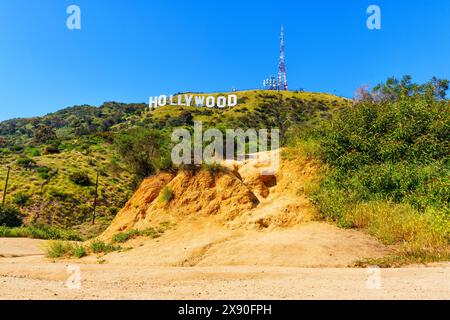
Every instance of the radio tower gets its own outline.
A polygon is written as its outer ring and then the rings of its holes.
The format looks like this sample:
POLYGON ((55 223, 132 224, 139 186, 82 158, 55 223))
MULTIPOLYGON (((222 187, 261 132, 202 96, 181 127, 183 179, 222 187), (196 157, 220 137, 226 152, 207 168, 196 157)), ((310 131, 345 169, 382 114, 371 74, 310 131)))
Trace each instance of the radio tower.
POLYGON ((278 90, 282 91, 286 91, 288 90, 288 86, 286 72, 285 58, 284 45, 284 28, 282 25, 281 29, 281 33, 280 54, 280 59, 278 71, 278 90))

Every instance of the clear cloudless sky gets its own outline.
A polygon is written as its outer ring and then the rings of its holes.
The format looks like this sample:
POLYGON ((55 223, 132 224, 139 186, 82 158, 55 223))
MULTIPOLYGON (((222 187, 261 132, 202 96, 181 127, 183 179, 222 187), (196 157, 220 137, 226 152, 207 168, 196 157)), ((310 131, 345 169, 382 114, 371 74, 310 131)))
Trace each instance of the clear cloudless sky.
POLYGON ((303 88, 308 91, 325 92, 351 97, 356 88, 365 84, 374 85, 390 76, 412 75, 416 81, 423 82, 435 75, 444 78, 450 78, 450 0, 329 0, 261 1, 229 0, 225 1, 145 0, 0 0, 0 120, 41 115, 74 105, 84 104, 99 105, 105 101, 134 102, 147 102, 149 96, 188 91, 214 92, 261 87, 263 78, 277 73, 280 25, 284 24, 286 31, 286 59, 290 89, 303 88), (382 30, 372 31, 366 27, 367 6, 375 4, 381 7, 382 30), (68 30, 66 26, 67 6, 75 4, 81 8, 81 30, 68 30))

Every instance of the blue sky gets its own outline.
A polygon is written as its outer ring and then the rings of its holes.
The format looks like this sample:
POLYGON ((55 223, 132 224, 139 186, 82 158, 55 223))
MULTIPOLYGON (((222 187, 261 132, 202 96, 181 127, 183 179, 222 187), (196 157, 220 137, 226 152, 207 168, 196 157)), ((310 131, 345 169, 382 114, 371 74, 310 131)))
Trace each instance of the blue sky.
POLYGON ((277 73, 280 25, 284 24, 286 31, 286 61, 290 88, 332 93, 350 97, 358 86, 365 84, 374 85, 391 75, 400 76, 410 74, 418 81, 425 81, 434 76, 450 78, 450 0, 406 0, 384 1, 377 0, 305 1, 240 1, 86 0, 0 0, 0 120, 41 115, 77 104, 100 105, 103 101, 146 102, 149 96, 186 91, 229 91, 233 86, 239 89, 259 87, 266 76, 277 73), (379 5, 382 11, 382 29, 374 31, 366 29, 367 7, 371 4, 379 5), (68 30, 66 26, 67 6, 75 4, 81 8, 81 30, 68 30))

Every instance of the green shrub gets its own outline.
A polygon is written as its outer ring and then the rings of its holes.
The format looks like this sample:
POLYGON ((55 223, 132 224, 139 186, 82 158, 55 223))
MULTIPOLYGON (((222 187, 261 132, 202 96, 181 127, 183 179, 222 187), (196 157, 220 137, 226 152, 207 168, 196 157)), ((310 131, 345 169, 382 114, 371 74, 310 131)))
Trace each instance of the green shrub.
POLYGON ((30 148, 26 150, 26 152, 29 156, 33 157, 37 157, 42 155, 41 154, 39 150, 40 149, 34 148, 30 148))
POLYGON ((320 209, 321 218, 331 219, 337 222, 339 226, 348 228, 355 227, 364 229, 385 243, 398 245, 397 257, 389 257, 391 263, 397 260, 406 263, 447 259, 450 255, 447 247, 450 240, 450 152, 448 140, 450 133, 450 117, 448 101, 434 98, 429 94, 423 95, 419 94, 407 95, 398 93, 395 97, 391 95, 377 103, 375 99, 367 99, 341 110, 334 119, 320 123, 315 129, 301 132, 301 141, 293 143, 300 150, 311 149, 315 157, 321 157, 324 163, 323 178, 318 189, 311 196, 320 209), (318 141, 320 146, 312 145, 307 141, 318 141))
POLYGON ((109 208, 109 211, 110 215, 114 216, 117 215, 118 211, 119 213, 119 209, 116 207, 113 206, 109 208))
POLYGON ((50 177, 49 172, 50 172, 50 168, 43 166, 45 167, 38 167, 36 170, 36 171, 38 175, 41 179, 46 180, 50 177))
POLYGON ((13 203, 16 205, 23 206, 27 204, 31 197, 27 194, 22 192, 15 194, 13 198, 13 203))
POLYGON ((123 243, 133 238, 135 238, 139 236, 140 234, 140 232, 136 230, 130 230, 128 231, 116 234, 114 236, 112 240, 112 242, 123 243))
POLYGON ((73 199, 73 195, 71 193, 67 193, 54 188, 53 188, 49 190, 48 193, 50 197, 61 201, 67 201, 73 199))
POLYGON ((44 154, 48 155, 55 154, 59 154, 60 152, 60 150, 58 144, 49 144, 51 145, 47 145, 44 150, 44 154))
POLYGON ((24 147, 20 145, 13 145, 9 147, 10 150, 14 152, 18 152, 23 151, 24 147))
POLYGON ((82 186, 90 186, 92 183, 90 179, 88 173, 79 171, 74 173, 69 176, 70 180, 77 185, 82 186))
POLYGON ((112 240, 113 243, 123 243, 134 238, 141 236, 152 238, 156 238, 160 237, 163 232, 164 234, 165 228, 166 227, 159 228, 161 229, 149 228, 141 231, 135 230, 130 230, 128 231, 115 234, 112 240))
POLYGON ((60 241, 51 241, 47 246, 47 257, 54 258, 59 258, 66 254, 67 250, 67 249, 64 243, 60 241))
POLYGON ((72 230, 66 230, 46 225, 32 225, 34 226, 18 227, 0 227, 0 237, 21 238, 28 238, 48 240, 60 240, 75 241, 79 241, 83 240, 79 234, 72 230))
POLYGON ((47 244, 47 257, 54 258, 64 258, 62 257, 70 258, 72 257, 81 258, 87 255, 87 251, 83 245, 69 242, 57 241, 52 241, 47 244))
POLYGON ((201 167, 202 169, 206 171, 214 174, 223 173, 228 171, 228 169, 219 163, 213 163, 209 164, 203 163, 201 167))
POLYGON ((147 237, 154 239, 152 238, 157 238, 161 236, 164 232, 164 227, 158 229, 150 228, 146 229, 140 232, 141 235, 147 237))
POLYGON ((343 110, 335 120, 325 127, 322 143, 325 159, 328 163, 345 170, 354 170, 366 165, 376 164, 388 162, 394 163, 403 161, 426 164, 446 157, 449 153, 448 138, 450 134, 450 115, 448 111, 448 103, 444 101, 429 101, 425 99, 408 97, 397 101, 389 101, 381 103, 363 102, 343 110))
POLYGON ((161 191, 159 197, 159 201, 162 202, 167 203, 174 199, 174 195, 172 190, 169 185, 168 187, 167 184, 161 191))
POLYGON ((87 256, 87 252, 84 246, 79 244, 75 244, 72 249, 72 253, 75 257, 80 258, 87 256))
POLYGON ((13 207, 3 206, 0 205, 0 226, 9 227, 18 227, 22 225, 21 212, 17 209, 13 207))
POLYGON ((112 244, 107 244, 104 242, 100 240, 95 240, 90 243, 90 248, 93 253, 108 253, 114 251, 116 251, 120 249, 120 247, 113 246, 112 244))
POLYGON ((17 165, 23 168, 29 169, 34 167, 36 165, 36 161, 35 161, 32 159, 25 157, 20 157, 16 162, 17 165))

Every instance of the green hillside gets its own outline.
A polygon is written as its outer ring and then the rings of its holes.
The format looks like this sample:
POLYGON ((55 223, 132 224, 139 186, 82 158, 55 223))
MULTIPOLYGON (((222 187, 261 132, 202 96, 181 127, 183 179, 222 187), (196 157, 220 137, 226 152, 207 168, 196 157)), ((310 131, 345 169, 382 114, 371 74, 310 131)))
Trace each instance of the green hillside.
POLYGON ((99 107, 85 105, 71 107, 40 117, 8 120, 0 123, 0 165, 1 196, 3 193, 3 184, 6 178, 7 166, 12 167, 6 199, 6 204, 18 207, 25 217, 25 223, 38 223, 66 227, 78 225, 90 220, 92 215, 95 189, 96 172, 99 172, 99 193, 97 213, 101 220, 107 221, 112 219, 128 198, 136 185, 136 179, 128 163, 120 156, 114 143, 116 137, 126 133, 133 128, 145 128, 170 134, 171 128, 191 125, 193 120, 203 121, 207 126, 238 128, 287 127, 298 124, 302 125, 331 117, 334 112, 351 104, 350 100, 327 94, 298 92, 245 91, 238 93, 238 106, 226 109, 168 106, 149 111, 147 104, 127 104, 112 102, 105 103, 99 107))

